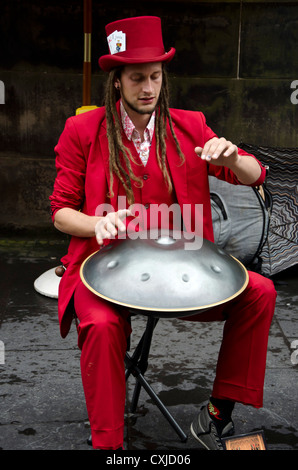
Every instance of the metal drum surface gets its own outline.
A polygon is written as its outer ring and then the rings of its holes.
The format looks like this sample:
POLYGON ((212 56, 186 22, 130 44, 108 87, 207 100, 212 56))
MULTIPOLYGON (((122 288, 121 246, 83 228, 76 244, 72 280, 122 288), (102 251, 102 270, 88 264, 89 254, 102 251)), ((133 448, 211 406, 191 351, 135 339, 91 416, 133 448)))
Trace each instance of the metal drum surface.
POLYGON ((88 257, 81 266, 81 279, 88 289, 97 295, 111 302, 134 309, 146 315, 150 314, 160 317, 180 317, 202 312, 234 298, 244 290, 248 282, 248 274, 244 266, 237 260, 209 241, 194 237, 199 249, 192 249, 189 238, 182 232, 169 232, 165 236, 161 234, 155 239, 149 238, 138 238, 134 240, 127 238, 114 241, 88 257))

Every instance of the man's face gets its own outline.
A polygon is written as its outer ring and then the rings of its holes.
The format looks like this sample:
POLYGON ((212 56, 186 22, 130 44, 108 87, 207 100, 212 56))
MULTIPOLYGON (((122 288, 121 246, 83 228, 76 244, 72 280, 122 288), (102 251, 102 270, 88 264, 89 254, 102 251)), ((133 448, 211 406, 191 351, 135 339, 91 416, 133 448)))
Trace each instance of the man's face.
POLYGON ((128 65, 123 68, 120 79, 116 83, 119 87, 122 100, 127 112, 131 111, 140 114, 152 114, 156 107, 159 97, 162 84, 162 64, 158 62, 159 63, 132 65, 128 65))

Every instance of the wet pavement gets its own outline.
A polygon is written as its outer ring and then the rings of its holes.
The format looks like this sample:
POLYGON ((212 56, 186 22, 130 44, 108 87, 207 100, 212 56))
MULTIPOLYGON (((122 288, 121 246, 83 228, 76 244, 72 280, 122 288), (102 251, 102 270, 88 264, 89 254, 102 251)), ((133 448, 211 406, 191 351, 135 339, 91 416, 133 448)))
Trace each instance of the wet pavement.
MULTIPOLYGON (((64 254, 66 247, 66 239, 51 240, 9 239, 0 239, 0 391, 0 450, 93 450, 86 442, 90 432, 80 375, 80 353, 77 347, 76 332, 74 324, 66 340, 60 337, 57 316, 57 300, 38 294, 33 287, 34 280, 47 270, 58 265, 60 256, 64 254)), ((216 362, 221 340, 222 323, 191 323, 175 319, 169 320, 161 319, 155 330, 150 359, 150 365, 146 376, 154 389, 183 429, 189 436, 187 442, 182 442, 146 393, 142 391, 137 412, 132 416, 127 412, 125 431, 125 447, 129 450, 204 450, 189 434, 189 426, 201 405, 208 399, 214 378, 216 362)), ((297 266, 274 278, 278 294, 276 312, 270 331, 263 408, 259 410, 237 404, 233 416, 237 435, 263 429, 268 450, 298 450, 298 294, 297 290, 298 271, 297 266)), ((140 316, 133 319, 132 349, 145 327, 146 318, 140 316)), ((132 377, 128 381, 127 404, 129 404, 134 381, 132 377)))

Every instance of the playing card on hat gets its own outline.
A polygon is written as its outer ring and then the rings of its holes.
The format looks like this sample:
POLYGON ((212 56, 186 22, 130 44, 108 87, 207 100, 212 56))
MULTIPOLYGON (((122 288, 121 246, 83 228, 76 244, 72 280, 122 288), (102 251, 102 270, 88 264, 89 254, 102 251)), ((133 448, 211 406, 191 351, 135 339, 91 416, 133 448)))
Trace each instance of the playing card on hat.
POLYGON ((115 54, 120 52, 124 52, 126 49, 126 34, 121 31, 115 31, 112 33, 107 38, 110 51, 111 54, 115 54))

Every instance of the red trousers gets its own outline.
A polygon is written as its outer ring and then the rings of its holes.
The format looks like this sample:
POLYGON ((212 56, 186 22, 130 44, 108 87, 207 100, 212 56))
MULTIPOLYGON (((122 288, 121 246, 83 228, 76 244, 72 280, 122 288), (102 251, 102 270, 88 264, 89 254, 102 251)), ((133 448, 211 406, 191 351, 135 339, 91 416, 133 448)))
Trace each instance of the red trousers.
MULTIPOLYGON (((124 359, 127 346, 127 339, 131 332, 130 324, 126 321, 128 311, 106 301, 93 294, 81 283, 76 289, 74 298, 76 314, 79 320, 78 329, 78 344, 81 351, 81 367, 82 379, 94 448, 115 449, 123 445, 125 394, 126 389, 124 359)), ((182 320, 199 321, 212 321, 225 320, 223 336, 212 394, 216 398, 228 399, 260 408, 263 402, 263 391, 269 330, 275 307, 276 294, 273 282, 253 272, 249 272, 249 283, 244 292, 231 301, 201 314, 185 318, 182 320)))

